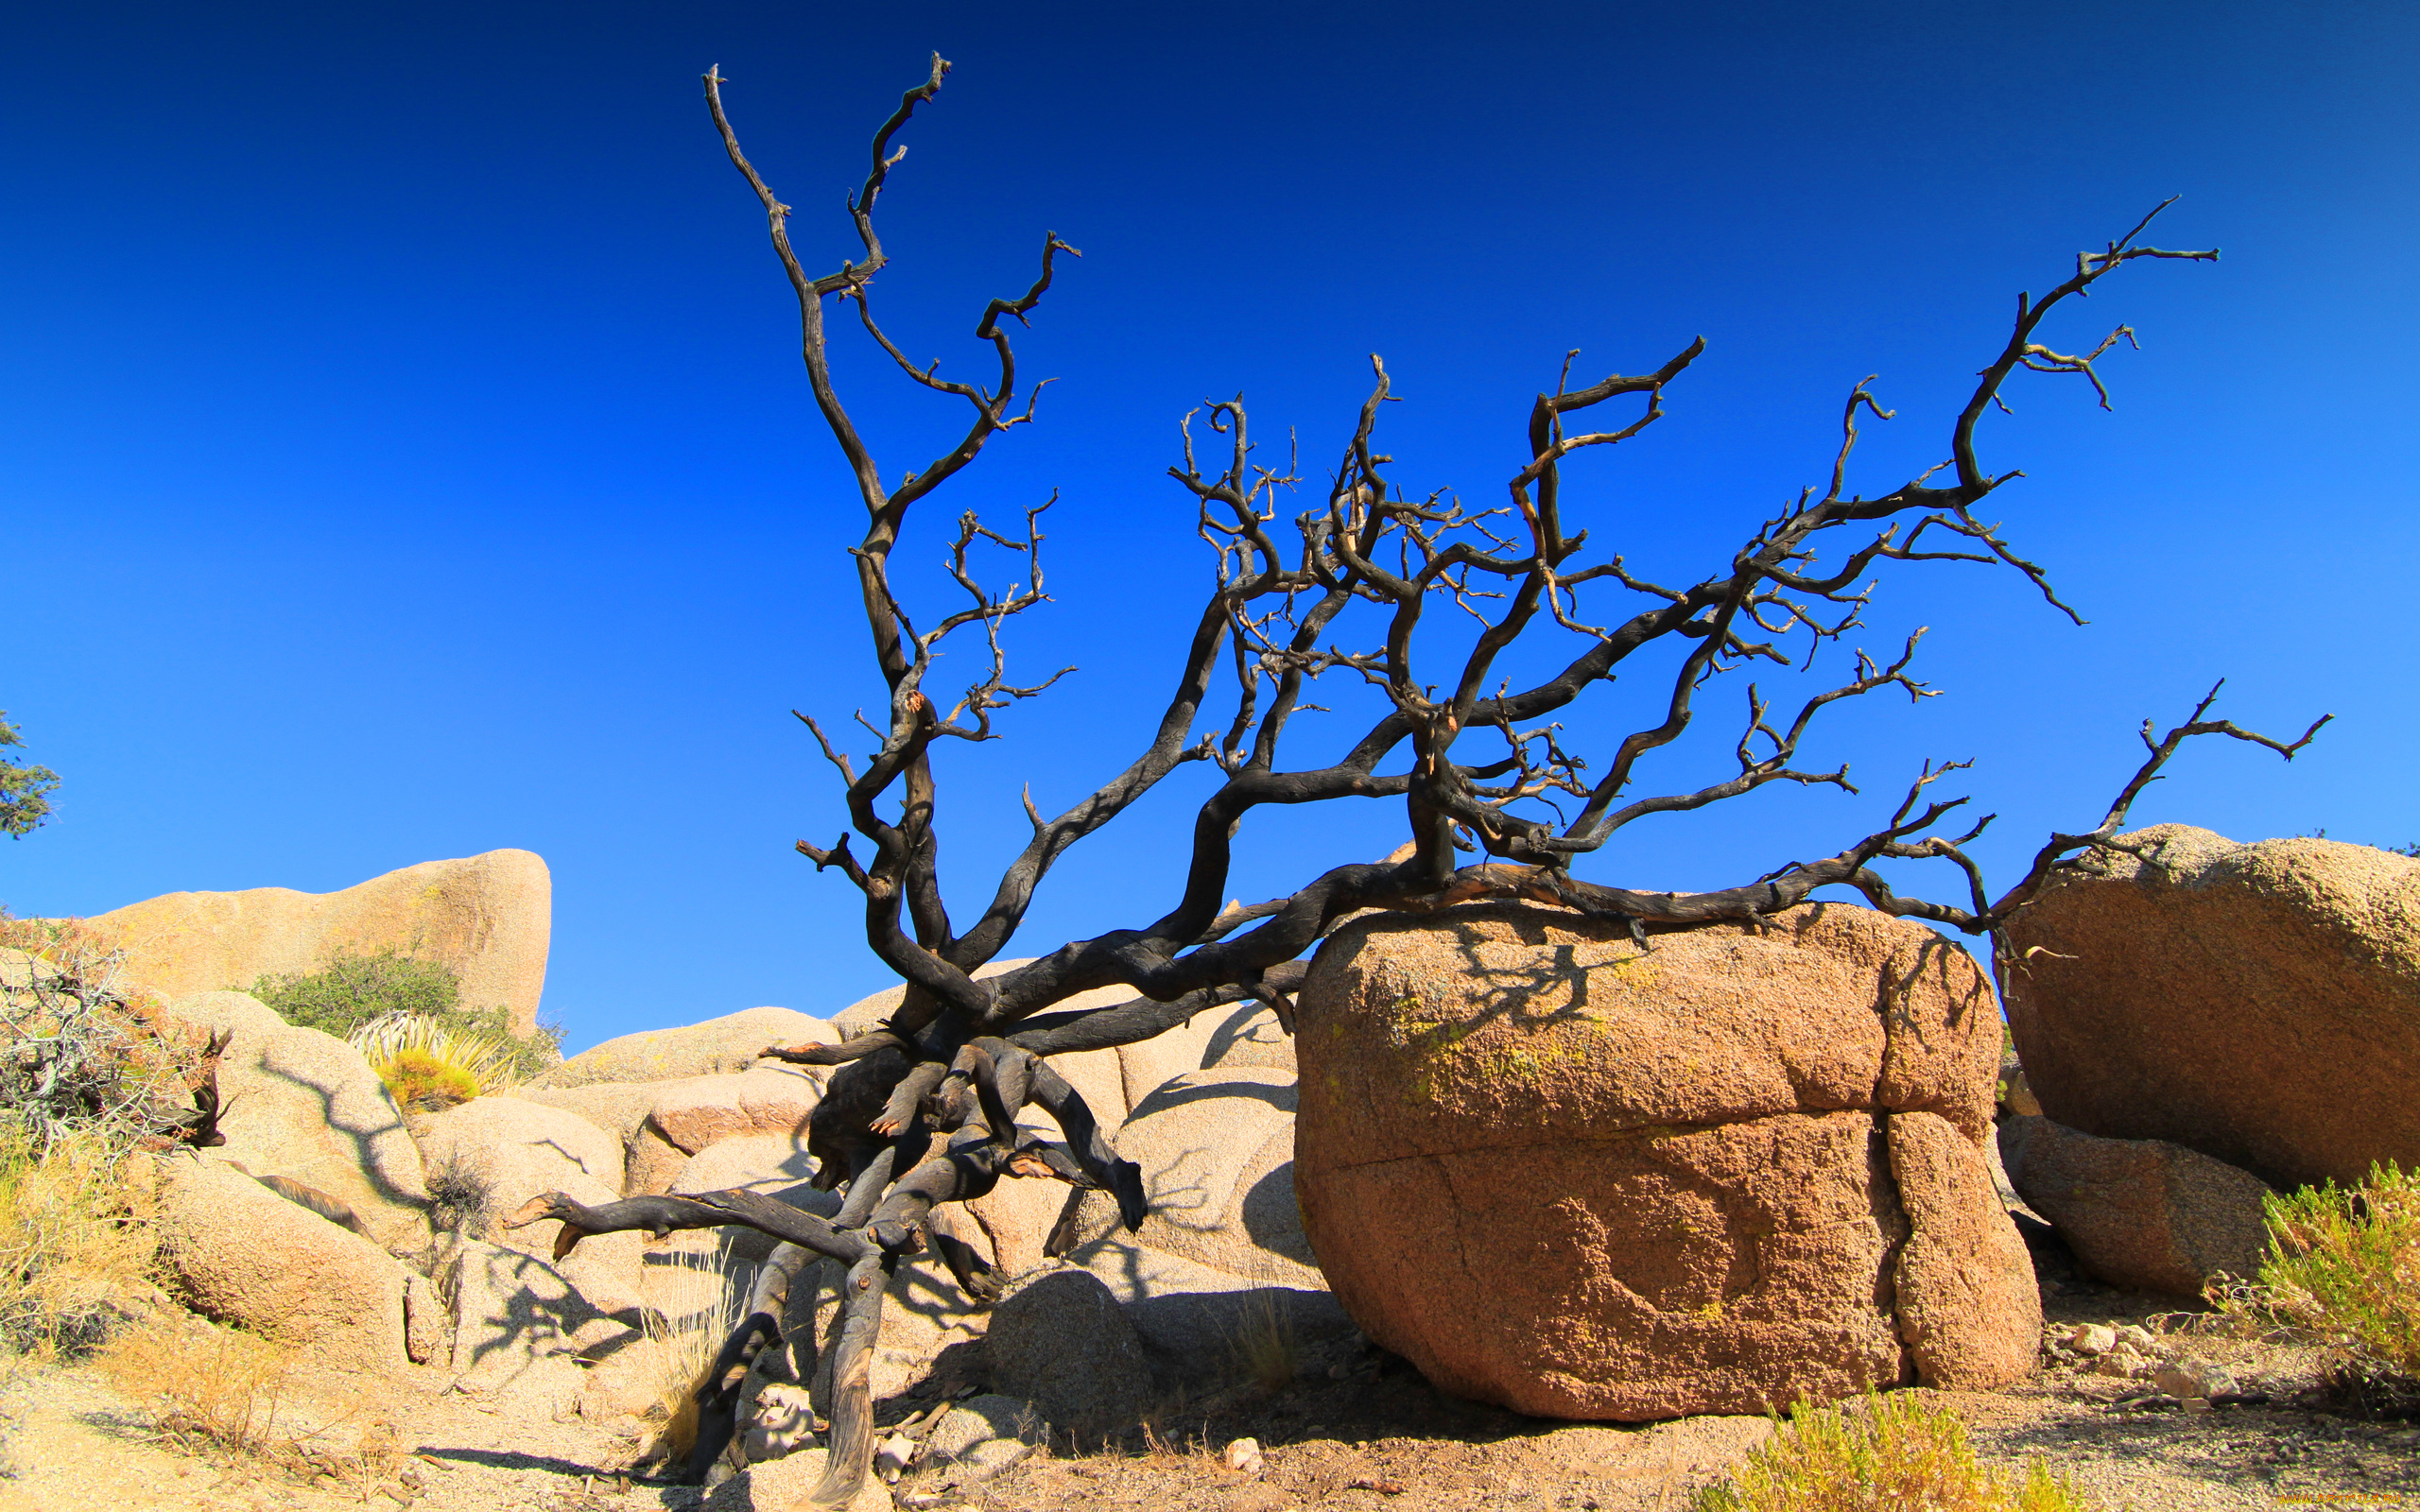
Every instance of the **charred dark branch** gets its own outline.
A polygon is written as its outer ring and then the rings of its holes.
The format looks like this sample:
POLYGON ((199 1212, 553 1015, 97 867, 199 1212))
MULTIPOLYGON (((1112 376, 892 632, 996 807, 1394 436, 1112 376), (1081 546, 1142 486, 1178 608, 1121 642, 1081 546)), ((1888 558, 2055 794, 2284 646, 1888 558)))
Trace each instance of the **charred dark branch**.
MULTIPOLYGON (((1010 336, 1040 306, 1070 245, 1046 233, 1036 276, 1022 296, 989 300, 975 328, 997 372, 973 382, 908 358, 872 313, 872 282, 888 265, 873 210, 904 151, 893 141, 944 80, 940 58, 874 135, 868 175, 845 205, 864 258, 810 277, 789 245, 785 206, 741 150, 712 71, 706 102, 729 157, 755 195, 800 309, 802 352, 813 393, 867 509, 851 565, 885 696, 864 723, 876 747, 857 762, 805 722, 844 783, 849 830, 832 846, 797 849, 860 889, 868 944, 906 987, 883 1027, 840 1044, 768 1047, 771 1058, 837 1068, 808 1126, 821 1188, 848 1187, 831 1222, 739 1192, 582 1207, 556 1194, 515 1218, 561 1220, 566 1247, 585 1232, 747 1225, 851 1267, 814 1393, 834 1423, 820 1505, 841 1505, 861 1486, 873 1439, 868 1371, 885 1278, 901 1254, 937 1250, 974 1296, 997 1283, 948 1231, 945 1211, 1010 1177, 1044 1177, 1115 1193, 1130 1228, 1145 1216, 1141 1178, 1047 1057, 1145 1040, 1213 1007, 1257 1001, 1289 1026, 1306 954, 1363 910, 1433 911, 1481 899, 1525 899, 1653 932, 1770 916, 1828 886, 1852 888, 1879 910, 1975 934, 1993 929, 2077 851, 2112 849, 2128 807, 2185 738, 2218 732, 2293 755, 2319 727, 2289 745, 2196 715, 2162 741, 2095 832, 2055 836, 2019 888, 1987 907, 1983 873, 1963 850, 1991 820, 1936 833, 1968 800, 1929 795, 1961 764, 1927 765, 1887 822, 1835 854, 1776 867, 1734 886, 1686 895, 1629 890, 1574 878, 1570 868, 1645 815, 1693 811, 1779 782, 1855 791, 1845 765, 1798 765, 1814 719, 1832 704, 1894 687, 1919 700, 1933 691, 1908 672, 1915 643, 1887 667, 1858 652, 1853 678, 1805 699, 1786 725, 1753 683, 1736 768, 1634 797, 1643 762, 1681 741, 1709 683, 1747 663, 1797 664, 1862 625, 1882 573, 1930 561, 2013 567, 2065 610, 2045 572, 1974 511, 2017 474, 1982 469, 1974 429, 2016 369, 2083 376, 2107 404, 2100 363, 2132 329, 2080 346, 2043 329, 2048 313, 2136 258, 2216 258, 2136 245, 2150 216, 2038 301, 2021 295, 2008 337, 1950 427, 1947 460, 1872 498, 1850 489, 1860 419, 1891 420, 1867 378, 1847 396, 1838 448, 1806 488, 1696 575, 1637 574, 1566 522, 1569 472, 1650 429, 1705 344, 1695 340, 1652 372, 1570 388, 1571 360, 1533 405, 1502 507, 1473 510, 1448 490, 1400 488, 1377 430, 1394 386, 1380 359, 1322 497, 1281 525, 1278 494, 1300 484, 1299 447, 1258 452, 1242 398, 1208 401, 1180 426, 1185 523, 1213 554, 1208 586, 1150 725, 1118 771, 1053 817, 1025 797, 1031 835, 961 934, 942 897, 933 742, 994 740, 994 717, 1066 676, 1012 683, 1005 635, 1046 602, 1040 505, 1018 535, 962 512, 941 566, 963 599, 919 632, 890 570, 911 507, 971 464, 993 437, 1032 421, 1040 385, 1022 379, 1010 336), (1181 885, 1118 924, 977 979, 1011 946, 1053 865, 1192 761, 1218 767, 1199 802, 1181 885), (1279 811, 1351 799, 1402 802, 1409 842, 1386 861, 1324 867, 1285 896, 1249 906, 1226 903, 1239 832, 1279 811), (828 299, 854 300, 865 336, 910 384, 967 406, 962 431, 891 486, 834 387, 822 308, 828 299), (1293 721, 1327 673, 1379 690, 1386 712, 1320 762, 1290 760, 1293 721), (1613 751, 1592 760, 1561 713, 1620 676, 1645 701, 1613 751), (1961 867, 1968 901, 1955 905, 1898 895, 1876 864, 1928 858, 1961 867), (986 656, 946 713, 925 688, 944 639, 978 626, 986 656), (974 558, 994 548, 1020 558, 1021 583, 987 592, 974 558), (1433 666, 1430 605, 1477 624, 1433 666), (1064 1009, 1077 995, 1116 986, 1134 995, 1100 1010, 1064 1009), (1064 1146, 1016 1124, 1029 1105, 1057 1120, 1064 1146), (1579 644, 1535 661, 1513 648, 1566 634, 1579 644), (1218 683, 1232 683, 1233 710, 1207 713, 1218 683), (1525 688, 1499 668, 1552 668, 1525 688)), ((1158 588, 1138 551, 1129 588, 1158 588)))

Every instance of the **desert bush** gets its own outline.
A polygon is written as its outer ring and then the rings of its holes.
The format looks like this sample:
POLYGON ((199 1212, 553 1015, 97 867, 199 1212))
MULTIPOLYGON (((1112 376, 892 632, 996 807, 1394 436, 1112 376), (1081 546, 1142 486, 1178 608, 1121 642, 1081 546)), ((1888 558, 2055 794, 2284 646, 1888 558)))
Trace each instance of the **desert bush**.
POLYGON ((256 1455, 268 1455, 279 1441, 280 1419, 296 1363, 293 1349, 246 1332, 180 1315, 125 1334, 98 1353, 95 1362, 112 1385, 149 1414, 154 1430, 184 1448, 256 1455))
POLYGON ((59 1140, 43 1149, 26 1128, 0 1128, 0 1340, 20 1353, 41 1358, 81 1353, 106 1339, 153 1295, 152 1274, 156 1246, 136 1172, 124 1167, 109 1140, 92 1130, 59 1140))
POLYGON ((2271 1245, 2255 1281, 2214 1283, 2210 1295, 2222 1313, 2246 1323, 2285 1327, 2336 1349, 2355 1373, 2420 1380, 2420 1170, 2406 1174, 2393 1161, 2373 1167, 2368 1180, 2342 1190, 2332 1182, 2263 1198, 2271 1245))
POLYGON ((442 1017, 458 1012, 459 988, 455 972, 441 963, 415 958, 390 947, 367 954, 341 946, 320 971, 262 976, 248 990, 290 1023, 344 1037, 380 1018, 401 1015, 442 1017))
POLYGON ((119 986, 124 955, 96 942, 74 921, 16 919, 0 911, 0 1127, 26 1130, 43 1151, 65 1137, 96 1134, 115 1154, 139 1146, 216 1143, 215 1067, 220 1048, 197 1030, 172 1024, 156 997, 119 986))
POLYGON ((2087 1512, 2094 1504, 2035 1457, 2021 1476, 1984 1466, 1975 1457, 1962 1420, 1946 1407, 1928 1404, 1912 1394, 1895 1393, 1868 1399, 1851 1411, 1801 1404, 1730 1477, 1703 1489, 1691 1503, 1691 1512, 1895 1512, 1915 1507, 1945 1512, 2087 1512))
POLYGON ((561 1026, 542 1022, 527 1040, 512 1034, 508 1009, 498 1006, 481 1009, 462 1006, 457 974, 443 963, 417 958, 391 946, 367 954, 341 946, 319 971, 261 976, 248 990, 290 1023, 350 1039, 388 1021, 423 1020, 460 1042, 475 1040, 493 1047, 492 1056, 510 1063, 511 1080, 526 1079, 560 1059, 561 1026))

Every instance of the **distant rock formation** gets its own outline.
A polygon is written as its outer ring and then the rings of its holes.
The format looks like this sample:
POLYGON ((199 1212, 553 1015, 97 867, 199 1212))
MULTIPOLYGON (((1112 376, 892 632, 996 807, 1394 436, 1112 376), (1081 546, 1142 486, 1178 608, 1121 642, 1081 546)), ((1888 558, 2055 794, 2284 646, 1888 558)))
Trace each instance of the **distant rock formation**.
POLYGON ((544 859, 525 850, 501 850, 464 859, 432 861, 403 868, 339 891, 316 895, 275 886, 237 892, 173 892, 92 918, 84 922, 108 943, 128 953, 127 977, 169 997, 223 989, 249 990, 259 977, 318 971, 341 949, 370 954, 388 948, 443 964, 456 973, 464 1008, 507 1008, 515 1034, 533 1033, 545 972, 550 929, 552 882, 544 859))

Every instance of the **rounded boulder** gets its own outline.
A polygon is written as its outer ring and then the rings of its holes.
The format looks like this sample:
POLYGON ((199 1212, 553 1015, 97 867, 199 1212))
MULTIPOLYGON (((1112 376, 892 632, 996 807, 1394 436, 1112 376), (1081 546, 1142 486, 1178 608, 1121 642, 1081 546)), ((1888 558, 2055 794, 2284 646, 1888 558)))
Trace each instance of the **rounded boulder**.
POLYGON ((1971 955, 1929 930, 1864 908, 1806 904, 1759 921, 1655 931, 1642 948, 1623 924, 1523 904, 1483 904, 1420 918, 1378 915, 1346 925, 1322 945, 1299 1001, 1295 1182, 1305 1228, 1330 1287, 1370 1337, 1413 1362, 1441 1389, 1542 1416, 1618 1420, 1769 1411, 1901 1383, 1988 1390, 2031 1370, 2039 1304, 2024 1246, 1997 1199, 1986 1154, 2000 1042, 1993 993, 1971 955))

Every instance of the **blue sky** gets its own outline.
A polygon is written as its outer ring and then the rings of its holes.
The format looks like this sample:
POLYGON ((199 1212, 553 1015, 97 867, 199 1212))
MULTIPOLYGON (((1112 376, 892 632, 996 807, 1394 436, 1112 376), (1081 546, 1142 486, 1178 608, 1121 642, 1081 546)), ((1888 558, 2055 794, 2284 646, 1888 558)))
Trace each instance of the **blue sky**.
MULTIPOLYGON (((1167 466, 1187 406, 1242 390, 1271 450, 1298 429, 1310 504, 1383 352, 1404 400, 1384 421, 1399 480, 1493 504, 1519 461, 1527 404, 1574 346, 1582 372, 1645 371, 1703 334, 1659 426, 1574 471, 1578 512, 1641 573, 1691 580, 1829 464, 1842 396, 1869 371, 1897 421, 1867 429, 1858 478, 1879 491, 1943 455, 1949 419, 2014 307, 2169 194, 2160 245, 2223 247, 2223 262, 2130 266, 2049 335, 2085 348, 2122 320, 2144 345, 2106 359, 2114 414, 2076 380, 2021 375, 1982 438, 1988 465, 2027 471, 1991 507, 2092 623, 2073 627, 2007 574, 1940 565, 1887 573, 1863 644, 1890 648, 1920 623, 1938 700, 1835 710, 1807 759, 1851 762, 1865 794, 1767 791, 1724 811, 1643 822, 1582 874, 1632 886, 1720 886, 1865 833, 1924 757, 1974 757, 1977 806, 2002 816, 1980 850, 2004 885, 2048 829, 2088 826, 2137 759, 2132 730, 2231 678, 2221 713, 2273 731, 2339 718, 2290 768, 2248 747, 2194 748, 2136 812, 2250 837, 2314 830, 2381 844, 2420 838, 2408 771, 2415 729, 2406 606, 2420 547, 2410 466, 2420 13, 2404 5, 2172 4, 1409 7, 769 6, 16 7, 0 26, 0 514, 8 541, 0 701, 63 783, 54 823, 0 851, 0 897, 22 914, 89 914, 175 888, 338 887, 415 861, 519 845, 546 856, 557 893, 547 1005, 572 1043, 766 1003, 826 1011, 883 984, 848 888, 789 850, 841 828, 837 794, 791 708, 845 720, 874 690, 842 553, 862 519, 805 389, 788 292, 700 102, 697 76, 719 63, 735 123, 819 266, 852 251, 839 204, 873 128, 938 48, 957 64, 886 198, 881 311, 908 351, 971 373, 982 302, 1024 288, 1046 229, 1081 248, 1019 342, 1030 370, 1057 375, 1039 414, 928 506, 899 560, 929 574, 959 508, 1005 521, 1052 490, 1050 608, 1015 627, 1016 668, 1082 670, 943 765, 946 876, 968 900, 1023 839, 1017 788, 1062 804, 1126 764, 1163 697, 1208 568, 1167 466)), ((1062 864, 1016 954, 1157 915, 1175 887, 1200 766, 1062 864)), ((1393 845, 1399 818, 1368 807, 1254 818, 1232 891, 1259 898, 1393 845)), ((840 382, 893 475, 940 450, 960 419, 842 333, 840 382)), ((1644 782, 1691 787, 1720 769, 1745 690, 1721 689, 1644 782)), ((1582 743, 1605 750, 1658 692, 1645 666, 1573 717, 1582 743)), ((1305 765, 1346 738, 1355 694, 1293 737, 1305 765)))

